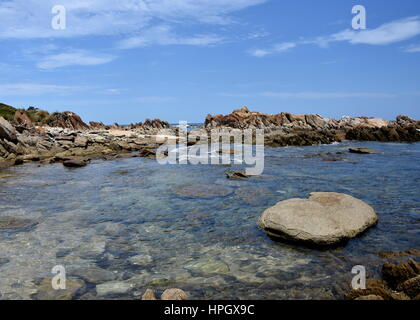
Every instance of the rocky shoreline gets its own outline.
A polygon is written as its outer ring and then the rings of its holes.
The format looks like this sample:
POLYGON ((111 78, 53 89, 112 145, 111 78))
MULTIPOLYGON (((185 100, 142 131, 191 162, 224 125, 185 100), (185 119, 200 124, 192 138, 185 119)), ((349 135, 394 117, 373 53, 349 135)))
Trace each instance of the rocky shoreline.
MULTIPOLYGON (((116 124, 109 126, 99 122, 91 122, 87 125, 76 113, 68 112, 50 114, 37 109, 18 110, 7 120, 0 116, 0 168, 21 164, 28 161, 39 161, 43 163, 49 163, 69 161, 87 161, 92 158, 100 158, 110 160, 122 157, 139 156, 151 157, 159 144, 157 140, 178 136, 179 131, 178 127, 171 127, 168 122, 157 119, 124 126, 116 124)), ((289 146, 306 146, 320 144, 329 144, 346 140, 394 142, 420 142, 420 122, 405 116, 398 116, 395 122, 391 122, 376 118, 361 117, 357 118, 344 118, 340 120, 325 118, 315 114, 303 115, 293 115, 289 113, 283 113, 272 115, 249 111, 246 106, 227 115, 207 116, 204 126, 195 129, 209 134, 212 129, 221 129, 227 135, 238 129, 263 129, 265 136, 265 145, 274 147, 289 146)), ((196 131, 191 131, 190 136, 197 137, 196 131)), ((193 139, 187 143, 191 145, 197 142, 193 139)))

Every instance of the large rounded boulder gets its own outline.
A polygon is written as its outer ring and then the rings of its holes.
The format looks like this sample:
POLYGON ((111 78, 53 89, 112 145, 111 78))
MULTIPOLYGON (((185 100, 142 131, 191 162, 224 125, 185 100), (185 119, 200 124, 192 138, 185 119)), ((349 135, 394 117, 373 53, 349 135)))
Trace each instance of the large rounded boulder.
POLYGON ((258 223, 262 230, 272 237, 290 241, 298 242, 313 245, 325 246, 338 244, 343 242, 358 235, 377 223, 378 218, 373 208, 364 202, 349 195, 337 193, 311 193, 310 199, 291 199, 277 203, 276 205, 264 211, 258 223))

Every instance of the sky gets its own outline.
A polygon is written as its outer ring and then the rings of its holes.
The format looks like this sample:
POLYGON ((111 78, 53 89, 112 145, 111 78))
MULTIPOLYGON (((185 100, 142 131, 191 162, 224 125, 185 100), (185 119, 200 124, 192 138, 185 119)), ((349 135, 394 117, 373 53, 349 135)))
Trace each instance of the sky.
POLYGON ((143 121, 147 118, 159 118, 174 123, 185 121, 192 123, 203 122, 207 114, 225 114, 247 105, 251 110, 269 113, 290 112, 296 114, 316 113, 325 117, 360 116, 379 117, 391 120, 401 113, 420 120, 420 0, 385 1, 381 0, 122 0, 0 0, 0 101, 21 108, 35 106, 52 112, 69 110, 78 113, 86 121, 127 124, 143 121), (366 29, 354 30, 352 22, 357 14, 351 11, 356 4, 366 9, 366 29), (61 17, 65 8, 65 22, 61 17))

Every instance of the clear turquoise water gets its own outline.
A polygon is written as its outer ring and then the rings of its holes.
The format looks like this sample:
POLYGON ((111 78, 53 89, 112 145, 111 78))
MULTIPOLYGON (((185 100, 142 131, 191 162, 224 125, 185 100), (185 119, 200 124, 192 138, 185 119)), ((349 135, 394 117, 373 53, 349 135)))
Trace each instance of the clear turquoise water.
POLYGON ((381 251, 403 250, 420 247, 420 144, 343 143, 329 146, 266 148, 265 171, 261 177, 240 181, 225 179, 225 172, 242 166, 178 165, 161 166, 152 160, 137 158, 107 162, 99 160, 84 168, 73 170, 66 169, 61 164, 45 165, 30 164, 0 171, 0 218, 11 217, 37 223, 29 227, 0 232, 0 298, 38 298, 37 294, 46 289, 39 286, 39 280, 52 277, 51 270, 54 265, 64 265, 70 278, 82 278, 85 284, 74 296, 79 299, 119 298, 135 299, 149 287, 159 292, 167 288, 176 287, 186 290, 196 299, 341 299, 343 286, 351 281, 351 270, 354 265, 365 265, 370 277, 377 275, 382 261, 377 254, 381 251), (375 208, 379 216, 379 224, 358 238, 352 240, 344 247, 325 250, 316 250, 272 241, 258 229, 256 222, 262 211, 280 201, 295 197, 307 197, 309 193, 318 191, 347 193, 367 202, 375 208), (177 195, 176 190, 185 186, 197 184, 231 188, 229 196, 206 199, 187 198, 177 195), (110 279, 87 280, 85 276, 92 268, 110 271, 114 274, 113 280, 130 286, 123 292, 98 296, 95 286, 110 279), (351 146, 372 148, 382 153, 372 155, 340 154, 346 161, 326 162, 319 158, 308 158, 303 155, 312 153, 345 151, 351 146))

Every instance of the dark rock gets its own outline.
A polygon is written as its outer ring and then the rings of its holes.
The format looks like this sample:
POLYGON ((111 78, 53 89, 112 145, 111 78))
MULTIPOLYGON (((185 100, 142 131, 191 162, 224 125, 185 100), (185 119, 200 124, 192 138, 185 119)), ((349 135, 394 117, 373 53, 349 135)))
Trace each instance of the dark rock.
POLYGON ((345 298, 353 300, 363 297, 371 295, 379 296, 385 300, 409 300, 409 297, 402 293, 398 293, 390 291, 386 284, 381 280, 371 279, 367 279, 366 284, 366 289, 354 289, 347 293, 346 292, 345 298))
POLYGON ((420 294, 420 275, 419 275, 415 277, 405 281, 405 282, 399 284, 397 288, 398 291, 402 291, 412 298, 414 298, 418 295, 420 294))
POLYGON ((371 149, 365 148, 350 148, 349 151, 350 153, 363 154, 376 154, 377 152, 371 149))
POLYGON ((226 174, 227 178, 232 179, 246 179, 252 176, 246 174, 245 171, 239 170, 237 170, 232 172, 227 172, 226 174))
POLYGON ((66 160, 68 161, 64 161, 63 164, 65 167, 72 168, 78 168, 86 166, 88 163, 88 161, 84 160, 66 160))
POLYGON ((142 148, 139 153, 140 157, 154 159, 156 159, 156 150, 155 150, 151 148, 142 148))
POLYGON ((386 281, 390 288, 395 289, 399 286, 398 285, 406 281, 419 275, 420 273, 420 264, 414 260, 410 259, 409 261, 398 264, 385 263, 382 268, 382 278, 386 281))

